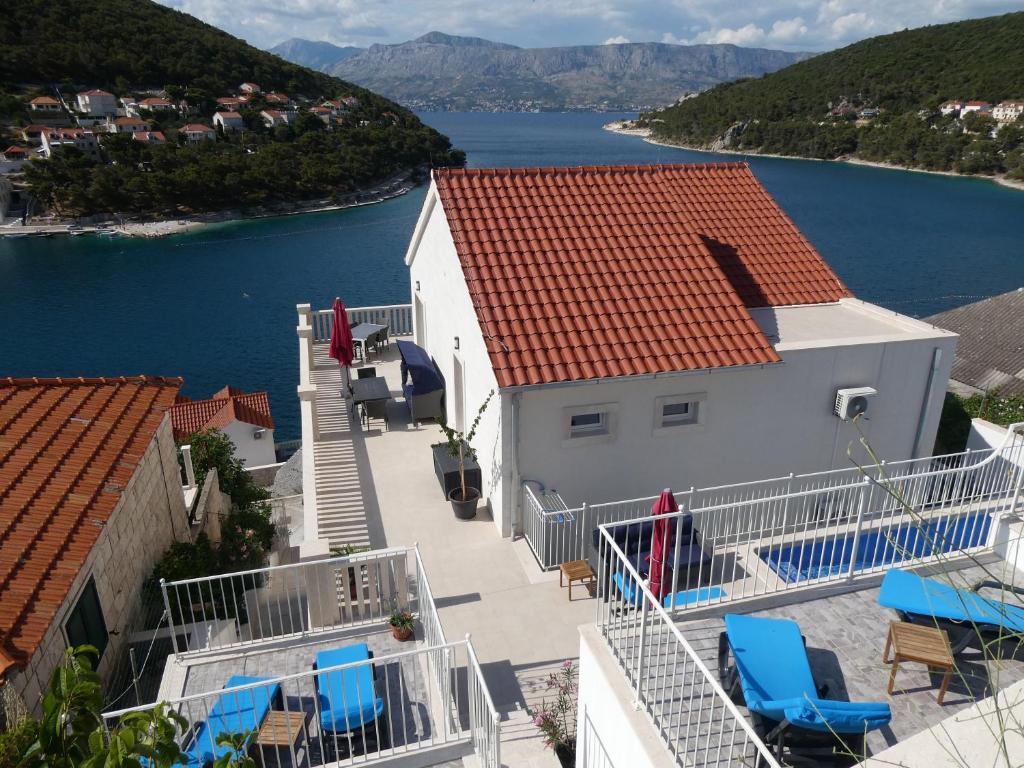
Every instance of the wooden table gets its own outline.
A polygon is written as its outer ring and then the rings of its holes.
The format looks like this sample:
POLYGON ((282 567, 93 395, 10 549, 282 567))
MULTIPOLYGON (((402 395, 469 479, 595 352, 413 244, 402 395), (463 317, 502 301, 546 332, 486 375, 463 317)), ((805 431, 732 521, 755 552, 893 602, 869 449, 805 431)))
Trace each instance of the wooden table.
POLYGON ((891 621, 882 661, 892 666, 887 692, 892 695, 898 666, 902 662, 915 662, 924 664, 929 667, 946 670, 938 692, 937 701, 941 706, 955 666, 946 631, 937 628, 896 621, 891 621), (891 650, 894 658, 889 659, 891 650))
POLYGON ((579 560, 560 564, 560 587, 565 586, 563 579, 568 579, 569 594, 568 595, 570 602, 572 599, 572 587, 574 582, 590 584, 596 580, 595 574, 589 563, 585 560, 579 560))
POLYGON ((273 753, 278 764, 282 764, 280 757, 281 750, 287 750, 292 754, 299 749, 299 745, 305 738, 305 729, 307 714, 301 711, 286 711, 270 710, 260 727, 255 743, 262 752, 269 750, 273 753))

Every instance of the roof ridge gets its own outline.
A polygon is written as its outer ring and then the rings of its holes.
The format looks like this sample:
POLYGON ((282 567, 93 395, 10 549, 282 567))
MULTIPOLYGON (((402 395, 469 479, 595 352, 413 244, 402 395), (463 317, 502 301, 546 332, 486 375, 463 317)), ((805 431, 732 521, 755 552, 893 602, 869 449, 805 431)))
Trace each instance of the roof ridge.
POLYGON ((571 166, 547 166, 471 168, 437 168, 432 171, 436 177, 507 177, 563 174, 572 175, 591 174, 595 172, 610 173, 636 173, 641 174, 670 171, 722 170, 745 168, 749 169, 749 161, 709 161, 701 163, 616 164, 598 164, 571 166))
POLYGON ((0 377, 0 387, 9 386, 44 386, 57 385, 62 386, 108 384, 143 383, 180 386, 185 382, 183 377, 156 376, 143 374, 133 376, 95 377, 0 377))

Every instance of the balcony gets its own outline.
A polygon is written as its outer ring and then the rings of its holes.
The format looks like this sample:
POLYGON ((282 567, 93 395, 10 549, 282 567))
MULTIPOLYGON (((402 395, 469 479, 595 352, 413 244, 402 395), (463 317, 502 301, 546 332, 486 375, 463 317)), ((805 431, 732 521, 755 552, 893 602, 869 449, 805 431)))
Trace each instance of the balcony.
MULTIPOLYGON (((219 576, 160 584, 174 649, 166 668, 158 700, 165 701, 188 721, 180 746, 196 762, 203 765, 224 750, 216 738, 228 732, 243 734, 245 749, 259 765, 304 766, 389 763, 414 753, 416 766, 440 765, 474 753, 481 766, 499 768, 500 719, 491 701, 471 640, 447 641, 419 553, 415 548, 393 548, 344 557, 328 557, 219 576), (414 618, 414 637, 401 643, 393 637, 387 621, 394 610, 408 611, 414 618)), ((105 713, 107 725, 142 707, 105 713)))
MULTIPOLYGON (((1013 426, 1000 449, 989 452, 835 473, 680 494, 684 511, 659 518, 672 533, 662 574, 652 574, 643 553, 652 552, 655 517, 624 517, 630 527, 603 522, 595 558, 599 566, 597 636, 617 666, 624 686, 659 735, 669 764, 697 766, 782 763, 741 703, 728 697, 719 676, 719 639, 725 613, 792 619, 800 625, 816 685, 828 684, 830 699, 888 702, 894 715, 890 726, 869 734, 866 755, 871 765, 895 764, 914 755, 934 753, 957 732, 975 757, 1004 747, 990 713, 997 708, 1005 730, 1017 730, 1022 715, 1012 706, 1024 685, 1024 657, 1017 648, 974 640, 956 660, 956 670, 943 706, 935 702, 939 677, 916 664, 901 665, 893 696, 886 693, 891 668, 881 662, 889 624, 898 615, 878 604, 879 583, 890 569, 911 570, 965 590, 983 581, 1018 583, 1019 547, 1024 529, 1019 517, 1024 460, 1023 424, 1013 426), (649 578, 653 575, 672 587, 662 601, 652 593, 649 578), (700 547, 700 558, 686 555, 690 544, 700 547)), ((982 595, 1020 605, 1020 599, 1008 593, 982 591, 982 595)), ((583 512, 563 509, 544 512, 568 520, 583 512)), ((619 507, 648 508, 652 500, 638 500, 619 507)), ((602 735, 609 723, 592 725, 602 735)))

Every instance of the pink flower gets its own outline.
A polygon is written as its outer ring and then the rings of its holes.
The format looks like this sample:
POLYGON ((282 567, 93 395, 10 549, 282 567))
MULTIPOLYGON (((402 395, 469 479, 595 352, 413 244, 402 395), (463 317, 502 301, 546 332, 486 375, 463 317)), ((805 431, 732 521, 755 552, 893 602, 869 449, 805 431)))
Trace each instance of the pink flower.
POLYGON ((545 723, 545 718, 542 714, 535 717, 533 722, 536 727, 542 727, 545 723))
POLYGON ((569 659, 566 659, 562 664, 562 668, 566 670, 572 669, 573 665, 573 661, 569 659))

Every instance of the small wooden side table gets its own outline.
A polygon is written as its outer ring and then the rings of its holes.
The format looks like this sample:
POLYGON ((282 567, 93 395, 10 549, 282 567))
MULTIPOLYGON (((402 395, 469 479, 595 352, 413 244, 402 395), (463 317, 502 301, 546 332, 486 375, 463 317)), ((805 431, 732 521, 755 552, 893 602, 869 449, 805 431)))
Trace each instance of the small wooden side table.
POLYGON ((561 564, 559 577, 560 587, 565 587, 564 579, 568 580, 569 593, 568 595, 570 602, 572 599, 572 591, 573 583, 578 582, 584 584, 590 584, 596 582, 596 577, 594 572, 589 563, 585 560, 578 560, 561 564))
POLYGON ((944 630, 897 621, 891 621, 882 661, 892 666, 887 692, 892 695, 898 666, 902 662, 914 662, 924 664, 930 668, 936 668, 946 671, 938 692, 937 702, 942 705, 955 665, 947 634, 944 630), (894 653, 890 662, 890 651, 894 653))
POLYGON ((272 752, 278 765, 283 764, 280 758, 281 750, 298 751, 300 743, 304 741, 306 735, 305 730, 307 714, 301 711, 286 711, 270 710, 260 727, 255 743, 264 755, 268 751, 272 752))

